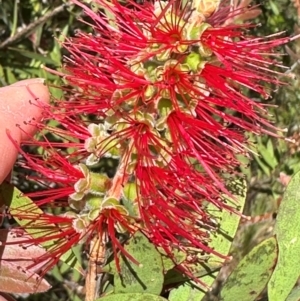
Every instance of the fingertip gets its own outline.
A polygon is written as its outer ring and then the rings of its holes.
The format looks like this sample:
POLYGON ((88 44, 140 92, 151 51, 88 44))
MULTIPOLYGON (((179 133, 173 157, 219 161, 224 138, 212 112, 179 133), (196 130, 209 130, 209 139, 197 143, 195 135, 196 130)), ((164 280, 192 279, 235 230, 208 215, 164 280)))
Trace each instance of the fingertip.
POLYGON ((33 135, 36 130, 36 126, 33 125, 41 120, 43 108, 50 102, 50 95, 48 89, 44 83, 44 79, 32 79, 19 82, 9 86, 0 89, 0 183, 7 177, 16 159, 18 151, 16 145, 14 145, 10 139, 14 139, 18 145, 23 140, 33 135), (6 135, 8 130, 10 134, 10 138, 6 135))
POLYGON ((50 96, 49 91, 46 85, 42 83, 31 83, 19 89, 24 89, 24 97, 27 93, 29 101, 30 100, 26 109, 22 114, 20 121, 22 125, 21 140, 26 139, 31 135, 35 134, 36 127, 32 124, 37 123, 41 120, 44 107, 48 104, 50 100, 50 96))
POLYGON ((32 136, 37 128, 33 124, 41 120, 43 108, 49 103, 50 99, 49 91, 42 78, 32 79, 21 81, 7 87, 0 89, 0 116, 4 118, 0 122, 0 126, 6 123, 6 128, 11 129, 17 125, 18 125, 22 128, 21 139, 27 139, 31 134, 32 136))
POLYGON ((41 78, 33 78, 31 79, 27 79, 19 81, 13 84, 9 85, 9 87, 14 87, 27 86, 33 84, 43 84, 45 83, 45 79, 41 78))
POLYGON ((5 130, 1 128, 0 131, 0 142, 1 140, 0 149, 0 184, 5 180, 11 171, 18 154, 18 150, 16 147, 9 138, 8 135, 14 139, 17 144, 19 144, 21 140, 21 134, 20 130, 16 127, 9 130, 7 129, 5 130))

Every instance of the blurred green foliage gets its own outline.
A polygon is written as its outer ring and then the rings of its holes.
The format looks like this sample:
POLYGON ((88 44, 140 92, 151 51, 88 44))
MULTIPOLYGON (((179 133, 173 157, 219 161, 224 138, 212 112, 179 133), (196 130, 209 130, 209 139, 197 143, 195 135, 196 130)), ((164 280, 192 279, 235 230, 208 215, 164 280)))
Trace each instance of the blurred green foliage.
MULTIPOLYGON (((299 103, 300 93, 299 82, 300 39, 291 43, 281 51, 283 55, 282 59, 285 66, 292 67, 285 71, 292 77, 282 78, 286 85, 273 93, 272 99, 267 103, 278 106, 270 109, 273 115, 274 123, 283 130, 283 135, 291 140, 290 142, 268 137, 250 137, 256 144, 255 148, 256 154, 249 164, 250 168, 246 167, 242 170, 246 176, 249 188, 245 211, 245 215, 254 217, 261 216, 261 220, 247 221, 243 222, 240 229, 232 250, 235 260, 235 264, 256 245, 271 234, 275 214, 281 199, 288 178, 300 169, 300 124, 299 103)), ((81 16, 81 10, 62 0, 0 0, 0 87, 5 86, 26 78, 41 77, 46 78, 50 85, 59 85, 60 79, 55 76, 44 71, 42 65, 55 69, 61 66, 63 57, 66 53, 59 44, 67 36, 72 36, 77 29, 88 30, 85 24, 78 21, 81 16)), ((285 31, 287 35, 295 35, 300 33, 300 10, 296 8, 297 1, 283 0, 269 0, 263 1, 255 0, 252 4, 260 4, 261 13, 255 21, 261 25, 254 30, 257 35, 263 36, 280 31, 285 31)), ((20 296, 30 300, 66 300, 79 301, 82 290, 83 281, 77 273, 68 271, 64 265, 60 265, 52 270, 47 276, 54 288, 44 295, 20 296)), ((52 88, 51 92, 56 99, 62 97, 61 91, 52 88)))
MULTIPOLYGON (((57 69, 62 63, 62 59, 66 52, 60 47, 60 42, 63 41, 64 37, 74 35, 74 30, 84 27, 78 20, 82 11, 60 0, 49 0, 44 1, 34 0, 16 1, 0 1, 0 86, 5 86, 13 83, 19 80, 30 78, 39 77, 45 78, 50 85, 58 85, 61 81, 58 77, 43 70, 42 66, 45 65, 50 68, 57 69)), ((53 287, 50 291, 45 294, 27 295, 19 295, 20 300, 24 299, 34 301, 41 300, 42 297, 46 300, 68 300, 77 301, 81 300, 83 285, 84 281, 79 273, 75 271, 70 271, 65 264, 60 264, 51 271, 46 277, 53 287)), ((21 189, 31 189, 31 183, 22 183, 17 177, 15 180, 21 189)), ((60 89, 50 88, 53 96, 57 98, 62 97, 60 89)))

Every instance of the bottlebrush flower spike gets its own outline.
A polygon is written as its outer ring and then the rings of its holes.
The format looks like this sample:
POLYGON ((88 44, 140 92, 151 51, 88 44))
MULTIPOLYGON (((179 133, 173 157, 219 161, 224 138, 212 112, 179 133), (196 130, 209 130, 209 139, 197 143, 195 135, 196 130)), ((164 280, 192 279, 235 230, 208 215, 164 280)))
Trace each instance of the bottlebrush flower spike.
POLYGON ((236 210, 224 201, 222 196, 230 193, 227 188, 227 181, 238 175, 237 171, 240 164, 236 155, 249 156, 249 143, 244 133, 248 131, 258 135, 266 133, 276 136, 276 128, 268 122, 268 113, 264 105, 247 97, 247 90, 253 91, 268 99, 271 92, 271 86, 281 84, 279 77, 281 73, 271 70, 272 66, 279 67, 275 48, 292 40, 277 34, 265 37, 252 37, 249 32, 253 25, 224 25, 226 20, 222 11, 228 12, 228 8, 219 5, 221 1, 158 1, 139 4, 133 1, 120 2, 100 0, 92 1, 93 10, 78 0, 72 1, 83 9, 93 30, 91 34, 78 32, 76 38, 67 38, 63 45, 70 53, 62 72, 51 71, 64 77, 71 88, 65 89, 67 101, 57 100, 55 106, 45 110, 45 119, 54 119, 61 125, 56 128, 45 126, 46 130, 57 136, 56 143, 49 140, 29 142, 44 147, 50 156, 42 162, 24 153, 29 167, 40 172, 45 180, 56 183, 58 187, 33 194, 40 199, 39 204, 66 202, 73 213, 65 213, 73 219, 73 230, 79 234, 76 243, 84 236, 92 237, 99 232, 107 232, 114 246, 126 253, 118 238, 125 233, 129 234, 139 229, 157 246, 163 248, 171 257, 174 249, 180 249, 192 256, 194 248, 225 257, 209 247, 210 232, 216 231, 217 225, 206 209, 206 203, 213 203, 218 210, 236 210), (107 160, 114 166, 110 176, 99 172, 107 160))

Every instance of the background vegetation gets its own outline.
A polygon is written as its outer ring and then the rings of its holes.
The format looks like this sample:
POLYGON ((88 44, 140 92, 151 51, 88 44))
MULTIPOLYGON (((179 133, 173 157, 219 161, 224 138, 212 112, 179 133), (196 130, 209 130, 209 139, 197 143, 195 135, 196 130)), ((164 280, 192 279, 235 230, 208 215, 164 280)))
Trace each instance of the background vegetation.
MULTIPOLYGON (((277 209, 282 197, 283 192, 291 176, 300 169, 300 107, 299 103, 300 93, 299 83, 300 39, 282 49, 284 65, 290 67, 286 72, 295 75, 294 79, 284 79, 287 84, 275 92, 269 103, 278 107, 271 109, 274 115, 274 121, 280 128, 285 130, 284 135, 292 141, 280 140, 268 137, 255 137, 257 154, 250 163, 250 167, 243 170, 247 178, 248 186, 248 194, 244 214, 253 218, 242 222, 232 249, 234 260, 230 265, 224 268, 216 284, 214 293, 218 290, 226 276, 242 257, 261 241, 270 235, 273 228, 277 209)), ((41 65, 46 65, 51 68, 58 68, 62 63, 64 52, 59 43, 66 36, 72 36, 77 29, 89 30, 77 19, 81 17, 81 11, 61 0, 29 0, 15 1, 0 0, 0 87, 11 84, 19 80, 36 77, 45 77, 49 83, 55 85, 59 84, 59 79, 43 70, 41 65)), ((300 1, 296 0, 258 1, 251 2, 259 5, 260 13, 254 21, 261 24, 255 30, 257 35, 266 35, 281 31, 285 31, 287 35, 294 35, 300 33, 300 1)), ((78 301, 83 291, 83 281, 78 273, 68 271, 63 263, 46 276, 54 288, 42 296, 44 300, 67 300, 78 301)), ((23 192, 32 189, 32 185, 18 176, 18 167, 13 180, 23 192)), ((19 299, 34 300, 40 300, 42 295, 19 295, 19 299)), ((58 89, 51 89, 54 97, 58 98, 62 96, 58 89)))

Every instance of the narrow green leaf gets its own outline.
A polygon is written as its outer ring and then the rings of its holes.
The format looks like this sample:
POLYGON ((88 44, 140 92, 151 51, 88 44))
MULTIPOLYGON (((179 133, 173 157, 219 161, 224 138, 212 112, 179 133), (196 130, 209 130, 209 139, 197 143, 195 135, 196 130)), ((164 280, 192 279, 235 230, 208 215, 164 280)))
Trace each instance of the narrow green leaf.
POLYGON ((260 155, 271 170, 275 168, 278 164, 276 157, 274 154, 274 150, 273 145, 271 139, 269 139, 266 146, 264 145, 262 141, 261 140, 257 146, 257 149, 260 155))
POLYGON ((69 29, 69 24, 66 24, 62 30, 59 34, 59 38, 58 36, 54 41, 54 46, 52 51, 50 54, 50 58, 57 63, 56 64, 56 65, 60 65, 62 60, 62 48, 61 44, 65 39, 66 35, 67 36, 69 29))
POLYGON ((278 213, 274 230, 277 239, 279 250, 278 262, 275 269, 268 286, 268 291, 269 301, 286 300, 286 299, 294 286, 300 274, 299 266, 300 266, 300 219, 300 192, 299 188, 300 182, 300 172, 297 172, 291 180, 287 188, 281 203, 278 213))
POLYGON ((12 84, 16 82, 17 80, 13 72, 13 69, 9 67, 7 67, 5 68, 7 79, 8 84, 12 84))
POLYGON ((166 301, 168 300, 164 298, 159 296, 147 293, 128 293, 124 294, 115 294, 102 297, 94 301, 166 301))
MULTIPOLYGON (((34 228, 34 223, 32 223, 32 217, 34 216, 38 217, 44 213, 29 197, 22 196, 22 192, 12 185, 8 183, 2 183, 0 186, 0 205, 4 204, 10 208, 10 213, 14 218, 19 225, 24 227, 26 232, 33 238, 39 238, 45 236, 49 231, 53 234, 53 229, 55 229, 59 232, 58 226, 49 224, 47 228, 43 231, 37 231, 34 228), (26 220, 25 218, 21 219, 18 218, 18 213, 20 209, 27 213, 30 219, 26 220), (30 227, 26 229, 26 227, 30 222, 30 227)), ((60 260, 77 270, 78 272, 82 273, 82 268, 78 260, 72 251, 74 250, 70 250, 61 256, 60 260)), ((53 241, 47 241, 40 244, 46 249, 56 244, 54 239, 53 241)))
POLYGON ((44 64, 50 64, 56 66, 59 64, 59 63, 53 60, 47 56, 45 56, 41 54, 36 53, 25 50, 24 50, 17 48, 10 47, 8 48, 10 51, 14 51, 23 56, 28 58, 33 59, 44 64))
POLYGON ((268 158, 263 158, 268 162, 267 160, 270 160, 270 163, 269 163, 272 168, 274 168, 278 165, 278 161, 276 156, 274 146, 271 138, 269 138, 267 142, 266 148, 267 148, 269 154, 268 158))
POLYGON ((58 282, 63 282, 64 280, 63 276, 62 275, 58 266, 56 266, 52 269, 51 274, 51 276, 55 278, 58 282))
POLYGON ((261 170, 268 176, 270 176, 270 169, 263 160, 261 160, 259 156, 254 155, 254 158, 258 164, 261 170))
POLYGON ((13 17, 13 21, 11 31, 11 37, 12 37, 16 34, 18 23, 18 14, 19 10, 18 5, 19 5, 19 1, 15 0, 14 3, 13 17))
POLYGON ((265 240, 255 247, 243 258, 227 280, 221 292, 221 301, 226 301, 239 300, 242 298, 243 301, 254 301, 260 294, 266 286, 271 276, 276 263, 278 254, 277 243, 275 237, 265 240))
POLYGON ((138 265, 133 263, 128 259, 123 256, 120 259, 120 265, 121 269, 120 273, 118 272, 114 262, 110 264, 111 270, 110 272, 114 274, 114 279, 115 293, 142 293, 161 294, 163 283, 163 267, 161 255, 142 233, 137 232, 129 241, 125 248, 128 253, 140 264, 138 265))
POLYGON ((272 10, 275 15, 280 15, 280 12, 277 5, 275 3, 277 2, 269 1, 270 5, 270 6, 272 10))

